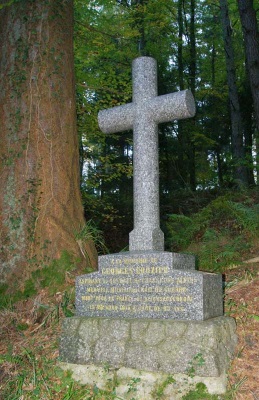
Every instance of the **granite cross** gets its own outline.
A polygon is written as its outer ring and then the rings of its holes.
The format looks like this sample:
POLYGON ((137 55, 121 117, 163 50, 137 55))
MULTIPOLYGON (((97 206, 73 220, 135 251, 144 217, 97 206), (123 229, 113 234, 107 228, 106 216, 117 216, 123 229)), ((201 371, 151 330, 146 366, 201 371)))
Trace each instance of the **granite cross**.
POLYGON ((160 228, 159 195, 158 127, 158 123, 187 118, 191 117, 195 115, 195 105, 193 97, 189 90, 169 94, 160 96, 157 95, 157 67, 156 60, 150 57, 139 57, 134 60, 132 68, 133 86, 133 101, 131 103, 100 111, 98 115, 98 121, 100 129, 105 133, 113 133, 133 129, 133 179, 134 193, 133 197, 134 201, 134 228, 129 237, 129 250, 134 251, 147 250, 160 251, 164 251, 164 235, 160 228))

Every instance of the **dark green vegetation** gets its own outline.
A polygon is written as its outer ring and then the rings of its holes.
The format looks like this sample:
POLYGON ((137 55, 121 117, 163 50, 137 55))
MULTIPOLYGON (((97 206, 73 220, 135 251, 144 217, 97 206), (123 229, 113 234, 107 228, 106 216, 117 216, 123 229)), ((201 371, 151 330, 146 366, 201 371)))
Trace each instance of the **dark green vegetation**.
POLYGON ((77 268, 77 264, 76 260, 73 260, 69 253, 64 252, 61 256, 59 260, 55 260, 48 265, 44 265, 39 269, 33 271, 30 277, 24 281, 23 289, 14 289, 11 285, 3 284, 0 287, 0 309, 11 306, 18 301, 29 299, 34 296, 43 289, 47 288, 50 296, 53 296, 57 291, 62 289, 66 281, 66 276, 68 276, 77 268))
POLYGON ((235 193, 228 192, 228 194, 216 198, 198 212, 188 216, 180 214, 169 214, 165 223, 166 243, 169 250, 174 251, 179 251, 190 252, 194 254, 198 257, 198 265, 199 269, 214 272, 223 272, 229 267, 241 262, 245 254, 252 250, 258 241, 259 223, 259 214, 258 193, 255 191, 250 193, 251 197, 245 193, 235 193))
POLYGON ((183 396, 182 400, 202 400, 200 399, 209 400, 217 400, 219 396, 215 395, 209 395, 208 393, 205 385, 201 383, 198 383, 196 386, 195 390, 190 391, 187 395, 183 396))

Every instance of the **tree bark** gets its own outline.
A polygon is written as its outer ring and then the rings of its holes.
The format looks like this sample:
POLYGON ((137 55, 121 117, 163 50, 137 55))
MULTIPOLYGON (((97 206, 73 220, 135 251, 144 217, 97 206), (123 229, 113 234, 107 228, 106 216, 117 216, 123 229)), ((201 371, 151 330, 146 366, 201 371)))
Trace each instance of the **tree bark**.
MULTIPOLYGON (((243 89, 239 97, 241 102, 242 106, 241 112, 244 130, 245 155, 247 166, 247 173, 248 183, 250 187, 255 185, 254 173, 253 158, 253 135, 254 131, 253 116, 253 103, 248 76, 248 71, 246 74, 246 78, 243 84, 243 89)), ((247 66, 246 70, 247 71, 247 66)))
MULTIPOLYGON (((195 18, 196 0, 191 0, 190 3, 190 44, 190 64, 189 68, 190 76, 190 86, 192 93, 195 99, 196 83, 196 46, 195 23, 195 18)), ((190 182, 190 186, 193 191, 197 190, 196 189, 196 152, 194 140, 191 138, 189 138, 189 164, 190 182)), ((195 131, 196 118, 194 117, 190 123, 195 131)))
POLYGON ((229 93, 230 107, 231 119, 232 141, 232 151, 234 166, 234 179, 236 186, 240 183, 245 186, 248 184, 247 179, 246 169, 244 165, 245 163, 245 154, 243 142, 243 136, 242 121, 236 83, 236 79, 234 59, 234 54, 232 42, 232 30, 230 22, 227 0, 220 0, 221 16, 225 51, 227 74, 228 89, 229 93))
MULTIPOLYGON (((187 30, 188 37, 189 51, 189 63, 188 67, 189 73, 189 85, 193 95, 195 98, 196 84, 196 45, 195 22, 196 0, 190 0, 190 11, 189 9, 190 17, 190 21, 187 29, 188 22, 187 24, 186 10, 184 8, 185 17, 185 22, 187 30)), ((189 184, 192 191, 196 191, 196 155, 195 142, 193 138, 192 132, 195 131, 196 120, 194 116, 191 121, 187 121, 185 125, 188 126, 188 131, 186 135, 187 151, 188 166, 189 180, 189 184)), ((184 2, 182 6, 184 7, 184 2)))
MULTIPOLYGON (((184 74, 183 51, 183 36, 184 32, 183 17, 183 0, 178 0, 177 8, 178 18, 177 17, 178 23, 178 33, 177 54, 178 74, 179 88, 180 90, 184 90, 184 74)), ((184 154, 186 142, 184 128, 184 121, 180 120, 177 121, 178 129, 178 139, 179 143, 178 160, 178 165, 179 175, 184 178, 182 183, 180 180, 180 184, 182 185, 187 183, 187 179, 186 174, 187 171, 184 160, 184 154)))
POLYGON ((62 251, 66 250, 79 259, 85 265, 89 264, 89 258, 94 266, 96 262, 95 248, 91 242, 85 243, 81 240, 76 240, 76 234, 85 224, 79 186, 79 158, 75 104, 73 60, 73 0, 33 0, 17 2, 0 10, 0 58, 0 138, 1 142, 0 157, 0 181, 2 190, 0 194, 0 226, 1 233, 0 274, 3 280, 12 272, 21 273, 30 260, 39 265, 60 257, 62 251))
POLYGON ((247 67, 253 99, 254 109, 257 128, 259 132, 259 34, 256 16, 256 13, 253 7, 253 0, 238 0, 238 5, 241 22, 243 31, 245 46, 245 51, 247 63, 247 67))

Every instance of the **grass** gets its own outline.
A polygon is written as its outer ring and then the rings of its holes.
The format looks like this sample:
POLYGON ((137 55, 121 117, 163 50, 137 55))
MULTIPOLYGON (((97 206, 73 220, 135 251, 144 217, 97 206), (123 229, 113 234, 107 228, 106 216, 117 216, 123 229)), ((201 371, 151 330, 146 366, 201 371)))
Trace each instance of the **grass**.
MULTIPOLYGON (((87 400, 116 399, 113 389, 105 391, 98 388, 79 384, 73 380, 69 372, 64 372, 58 365, 58 341, 60 329, 60 318, 65 316, 61 307, 62 299, 60 299, 58 304, 48 304, 48 307, 43 308, 40 317, 38 312, 33 313, 31 308, 28 310, 24 301, 20 301, 16 306, 20 310, 12 311, 6 310, 0 314, 1 321, 10 321, 1 333, 3 338, 0 349, 0 400, 37 400, 35 399, 58 400, 87 400), (56 310, 60 308, 59 312, 51 313, 50 315, 50 310, 56 310), (14 344, 8 346, 8 342, 14 344)), ((49 298, 42 299, 43 303, 49 302, 49 298)), ((29 308, 33 303, 28 304, 29 308)))
MULTIPOLYGON (((32 348, 23 348, 18 354, 14 354, 14 349, 10 348, 8 353, 0 357, 1 370, 4 370, 7 375, 4 385, 1 385, 1 398, 7 400, 36 399, 61 399, 65 400, 72 399, 77 400, 85 398, 86 391, 85 387, 74 382, 69 373, 65 374, 56 364, 56 359, 43 355, 37 356, 32 348)), ((42 349, 38 348, 38 351, 42 349)))

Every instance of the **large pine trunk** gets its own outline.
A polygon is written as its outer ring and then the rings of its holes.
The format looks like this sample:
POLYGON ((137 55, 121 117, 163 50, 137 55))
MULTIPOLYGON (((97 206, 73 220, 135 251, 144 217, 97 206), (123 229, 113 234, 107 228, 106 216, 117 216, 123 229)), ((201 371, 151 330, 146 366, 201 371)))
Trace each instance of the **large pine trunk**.
POLYGON ((85 265, 89 264, 89 258, 95 264, 95 250, 92 243, 83 244, 81 240, 76 240, 76 234, 85 224, 79 186, 79 158, 76 122, 73 63, 73 0, 53 0, 47 1, 33 0, 17 2, 0 10, 0 129, 1 146, 0 153, 0 216, 1 248, 0 273, 2 281, 12 272, 22 272, 29 260, 38 265, 59 257, 64 249, 78 258, 85 265))

